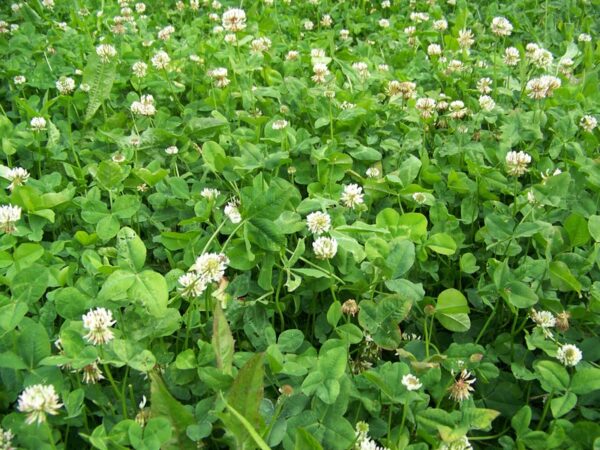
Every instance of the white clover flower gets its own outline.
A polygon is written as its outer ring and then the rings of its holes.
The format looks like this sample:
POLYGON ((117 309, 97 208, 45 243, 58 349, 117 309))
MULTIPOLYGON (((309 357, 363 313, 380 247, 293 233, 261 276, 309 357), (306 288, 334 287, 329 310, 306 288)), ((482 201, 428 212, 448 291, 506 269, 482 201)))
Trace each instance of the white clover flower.
POLYGON ((94 384, 101 380, 105 378, 102 373, 102 372, 98 366, 97 362, 94 362, 85 366, 83 370, 82 382, 86 384, 94 384))
POLYGON ((557 168, 553 171, 550 170, 552 169, 548 169, 544 172, 540 172, 540 175, 543 181, 544 184, 550 177, 559 175, 563 172, 558 168, 557 168))
POLYGON ((554 327, 556 324, 556 319, 554 315, 549 311, 541 310, 543 311, 532 310, 530 314, 531 319, 535 322, 537 326, 545 329, 554 327))
POLYGON ((313 22, 309 20, 305 20, 303 23, 303 27, 306 31, 310 31, 314 29, 314 24, 313 22))
POLYGON ((309 231, 314 234, 318 235, 329 231, 331 227, 331 219, 328 213, 321 212, 313 212, 307 216, 306 220, 309 231))
POLYGON ((429 56, 438 56, 442 54, 442 49, 440 45, 438 44, 430 44, 427 49, 427 52, 429 56))
POLYGON ((440 20, 435 20, 432 25, 433 25, 433 28, 437 31, 445 31, 448 27, 448 22, 444 19, 438 19, 440 20))
POLYGON ((42 117, 33 117, 30 122, 30 126, 32 127, 33 131, 39 131, 45 129, 47 124, 46 120, 42 117))
POLYGON ((167 69, 168 66, 171 60, 170 59, 169 54, 162 50, 158 51, 158 53, 157 51, 151 59, 152 64, 155 68, 160 70, 163 69, 167 69))
POLYGON ((391 6, 391 1, 389 0, 383 0, 381 4, 382 9, 389 9, 391 6))
POLYGON ((233 33, 229 33, 224 36, 224 41, 229 44, 232 44, 237 42, 237 36, 233 33))
POLYGON ((225 68, 221 67, 214 69, 208 71, 208 76, 215 80, 215 85, 220 88, 226 87, 231 82, 227 77, 229 71, 225 68))
POLYGON ((505 49, 504 59, 503 60, 506 65, 511 66, 516 66, 520 61, 520 54, 517 48, 513 47, 509 47, 505 49))
POLYGON ((243 9, 235 8, 231 8, 224 12, 222 22, 225 29, 233 33, 237 33, 238 31, 242 31, 246 26, 246 14, 243 9))
POLYGON ((215 199, 220 195, 220 191, 216 189, 212 188, 205 188, 201 191, 200 195, 204 198, 210 201, 215 199))
POLYGON ((325 50, 320 48, 315 48, 311 49, 310 55, 312 59, 324 58, 326 55, 325 50))
POLYGON ((235 224, 240 223, 242 219, 241 215, 239 211, 239 201, 235 200, 231 200, 225 207, 224 210, 224 214, 228 217, 231 222, 235 224))
POLYGON ((22 75, 18 75, 13 78, 13 81, 15 85, 21 85, 25 83, 26 83, 26 77, 22 75))
POLYGON ((366 176, 369 178, 376 178, 380 176, 380 170, 376 167, 369 167, 366 171, 366 176))
POLYGON ((512 32, 513 28, 512 24, 506 18, 502 17, 494 17, 491 24, 491 29, 494 34, 498 36, 510 36, 512 32))
POLYGON ((288 125, 288 121, 286 120, 280 119, 282 120, 277 120, 272 123, 272 129, 275 130, 281 130, 287 127, 288 125))
POLYGON ((115 47, 109 44, 102 44, 96 47, 96 52, 100 59, 102 63, 107 63, 117 55, 115 47))
POLYGON ((216 282, 220 281, 223 277, 228 264, 229 264, 229 260, 223 253, 205 253, 198 257, 193 265, 191 266, 190 271, 194 271, 202 278, 208 282, 212 281, 216 282))
POLYGON ((59 410, 62 405, 53 385, 47 385, 37 384, 27 387, 20 395, 18 401, 18 410, 28 414, 27 418, 25 422, 29 424, 36 422, 40 424, 46 421, 46 415, 57 415, 59 410))
POLYGON ((364 80, 365 79, 367 79, 370 75, 368 68, 368 65, 364 62, 357 62, 352 64, 352 68, 357 72, 359 77, 364 80))
POLYGON ((527 193, 527 201, 531 204, 535 204, 536 200, 535 197, 535 193, 534 195, 533 191, 529 190, 527 193))
POLYGON ((86 314, 82 316, 83 326, 88 332, 84 337, 86 340, 94 345, 101 345, 110 342, 114 337, 113 331, 110 327, 117 322, 113 318, 111 311, 101 307, 94 310, 91 310, 86 314))
POLYGON ((517 177, 522 175, 527 172, 528 168, 527 167, 531 160, 531 156, 523 151, 515 152, 517 151, 511 151, 506 155, 505 162, 506 160, 507 169, 509 174, 517 177))
POLYGON ((158 39, 165 41, 169 39, 171 35, 175 32, 175 28, 171 25, 169 25, 158 31, 157 35, 158 39))
MULTIPOLYGON (((461 72, 464 68, 464 65, 462 61, 453 59, 449 61, 447 68, 447 73, 461 72)), ((440 58, 440 62, 442 61, 440 58)))
POLYGON ((46 8, 51 10, 54 8, 55 4, 54 0, 42 0, 42 6, 46 8))
POLYGON ((145 77, 147 73, 147 70, 148 66, 145 62, 141 61, 138 61, 134 63, 132 67, 132 71, 136 77, 141 78, 145 77))
POLYGON ((362 188, 357 184, 348 184, 350 185, 345 185, 341 196, 341 202, 347 207, 354 209, 359 205, 364 203, 364 195, 362 192, 362 188))
POLYGON ((6 432, 3 428, 0 427, 0 450, 16 450, 16 448, 12 446, 12 440, 14 436, 11 430, 7 428, 6 432))
POLYGON ((597 119, 593 116, 589 115, 584 115, 581 119, 579 124, 583 130, 584 130, 589 133, 593 132, 593 130, 597 127, 598 123, 597 119))
POLYGON ((346 29, 341 29, 339 33, 341 41, 342 40, 348 40, 350 36, 350 31, 346 29))
POLYGON ((201 296, 207 287, 207 280, 200 274, 194 271, 190 271, 183 275, 178 278, 178 283, 182 286, 178 289, 182 297, 187 298, 197 297, 201 296))
POLYGON ((328 28, 332 26, 333 21, 330 15, 328 14, 326 14, 322 16, 320 23, 323 27, 328 28))
POLYGON ((313 242, 313 249, 315 256, 319 259, 331 259, 336 255, 337 251, 337 243, 336 239, 332 238, 324 237, 320 237, 313 242))
POLYGON ((89 84, 85 83, 81 83, 79 87, 79 89, 83 92, 89 92, 91 88, 89 84))
POLYGON ((135 4, 135 9, 137 13, 142 14, 146 11, 146 6, 144 3, 140 2, 139 2, 135 4))
POLYGON ((568 366, 575 366, 581 361, 582 357, 582 353, 580 349, 576 346, 571 344, 564 344, 558 349, 556 357, 563 365, 568 366))
POLYGON ((16 167, 11 169, 10 169, 6 175, 6 177, 11 183, 7 188, 12 191, 14 187, 19 186, 25 184, 28 180, 30 176, 29 172, 25 169, 20 167, 16 167))
POLYGON ((420 111, 421 117, 425 119, 431 118, 436 107, 436 101, 431 98, 420 98, 416 100, 415 108, 420 111))
POLYGON ((429 14, 422 12, 412 12, 414 13, 410 13, 410 20, 416 23, 420 23, 427 22, 429 19, 429 14))
POLYGON ((591 35, 590 35, 586 33, 581 33, 578 37, 578 41, 581 42, 591 42, 592 38, 591 35))
POLYGON ((412 194, 412 197, 415 202, 419 204, 424 204, 427 199, 426 195, 422 192, 416 192, 412 194))
POLYGON ((259 38, 252 40, 250 47, 250 52, 253 54, 261 54, 268 51, 272 44, 270 39, 266 37, 259 37, 259 38))
POLYGON ((457 39, 460 47, 463 49, 469 49, 474 43, 475 42, 473 34, 471 30, 469 29, 463 29, 459 31, 459 35, 457 39))
POLYGON ((299 56, 299 52, 294 50, 290 50, 286 55, 286 60, 288 61, 292 61, 297 60, 299 56))
POLYGON ((551 65, 553 61, 553 57, 552 53, 545 49, 540 47, 535 44, 528 44, 526 48, 527 52, 527 56, 536 67, 546 69, 551 65))
POLYGON ((378 23, 381 28, 388 28, 390 25, 390 21, 387 19, 383 18, 379 20, 378 23))
POLYGON ((217 22, 221 20, 220 16, 218 14, 214 13, 210 13, 208 16, 209 20, 214 21, 212 22, 217 22))
POLYGON ((389 65, 387 64, 378 64, 377 68, 378 68, 379 71, 384 72, 389 72, 389 65))
POLYGON ((75 90, 75 82, 72 78, 68 77, 61 77, 60 79, 56 81, 55 85, 60 94, 65 95, 67 95, 71 93, 75 90))
POLYGON ((491 84, 493 83, 490 77, 484 77, 480 79, 479 79, 477 83, 477 87, 478 91, 482 94, 488 94, 492 92, 491 84))
POLYGON ((134 101, 130 108, 133 113, 145 116, 153 116, 156 112, 156 108, 154 104, 154 99, 152 95, 142 95, 139 101, 134 101))
POLYGON ((494 100, 490 96, 486 95, 483 95, 479 97, 479 103, 482 110, 489 112, 493 110, 495 108, 496 104, 494 100))
POLYGON ((452 101, 449 106, 450 111, 449 116, 453 119, 461 119, 465 117, 468 113, 468 109, 466 108, 465 107, 464 102, 463 102, 459 100, 455 100, 457 101, 452 101))
POLYGON ((467 436, 462 436, 462 437, 453 441, 448 443, 444 443, 440 446, 438 450, 472 450, 473 448, 468 439, 467 436))
POLYGON ((13 233, 16 229, 16 222, 20 221, 21 215, 21 207, 15 206, 9 204, 0 206, 0 231, 7 233, 13 233))
POLYGON ((313 69, 314 75, 312 76, 312 80, 316 83, 324 83, 327 75, 329 75, 329 71, 326 64, 322 63, 316 63, 318 64, 314 64, 313 69))
POLYGON ((178 154, 179 150, 177 146, 170 146, 166 148, 165 149, 165 153, 169 155, 174 155, 178 154))
POLYGON ((553 76, 545 75, 538 78, 534 78, 528 81, 526 85, 526 89, 528 97, 535 99, 543 99, 552 96, 554 90, 561 86, 561 80, 553 76))
POLYGON ((384 447, 380 447, 374 440, 372 440, 368 434, 369 432, 369 426, 366 422, 360 421, 356 423, 356 428, 355 435, 356 439, 355 446, 352 448, 355 450, 390 450, 384 447))
POLYGON ((412 391, 420 389, 422 386, 422 384, 419 379, 415 376, 411 374, 408 374, 403 376, 402 380, 402 384, 406 387, 407 390, 412 391))
POLYGON ((388 82, 386 89, 386 94, 391 97, 397 95, 401 95, 405 99, 409 99, 415 96, 416 90, 416 84, 412 82, 400 82, 396 80, 392 80, 388 82))

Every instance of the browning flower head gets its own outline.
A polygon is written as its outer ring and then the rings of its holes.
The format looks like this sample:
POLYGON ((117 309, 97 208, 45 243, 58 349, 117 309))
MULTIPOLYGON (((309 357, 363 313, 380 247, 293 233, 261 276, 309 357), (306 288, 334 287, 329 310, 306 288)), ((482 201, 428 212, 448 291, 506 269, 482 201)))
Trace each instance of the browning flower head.
POLYGON ((449 397, 455 401, 461 402, 469 398, 474 389, 471 385, 475 383, 476 379, 470 372, 463 368, 460 374, 453 384, 449 389, 449 397))

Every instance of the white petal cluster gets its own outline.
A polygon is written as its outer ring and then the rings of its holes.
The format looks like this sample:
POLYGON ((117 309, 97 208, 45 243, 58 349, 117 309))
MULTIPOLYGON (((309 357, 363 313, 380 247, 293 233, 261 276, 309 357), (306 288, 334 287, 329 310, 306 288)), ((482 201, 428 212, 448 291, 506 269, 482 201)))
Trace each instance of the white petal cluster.
POLYGON ((233 201, 228 202, 224 209, 224 213, 232 223, 236 224, 240 223, 242 219, 241 215, 239 211, 239 201, 235 200, 231 200, 233 201))
POLYGON ((135 114, 146 116, 153 116, 156 112, 156 108, 154 104, 154 99, 152 95, 142 95, 139 101, 134 101, 131 106, 131 111, 135 114))
POLYGON ((139 78, 142 78, 146 76, 148 67, 147 64, 142 61, 138 61, 134 63, 132 67, 132 71, 135 76, 139 78))
POLYGON ((333 238, 324 237, 320 237, 313 242, 313 249, 315 256, 319 259, 331 259, 336 255, 337 251, 337 240, 333 238))
POLYGON ((517 177, 522 175, 527 172, 528 168, 527 167, 531 160, 531 156, 523 151, 515 152, 517 151, 509 151, 505 158, 507 169, 509 174, 517 177))
POLYGON ((580 349, 576 346, 571 344, 564 344, 558 349, 556 357, 563 365, 568 366, 575 366, 581 361, 582 357, 582 353, 580 349))
POLYGON ((479 97, 479 102, 481 109, 488 112, 493 110, 495 108, 496 104, 494 100, 490 96, 486 95, 483 95, 479 97))
POLYGON ((220 282, 224 275, 230 260, 223 253, 205 253, 198 257, 187 273, 179 277, 178 281, 180 285, 179 291, 184 298, 199 297, 206 289, 211 282, 220 282))
POLYGON ((329 231, 331 227, 331 219, 329 214, 323 212, 314 212, 308 215, 306 219, 307 225, 310 232, 318 235, 329 231))
POLYGON ((76 86, 74 81, 73 78, 67 77, 61 77, 60 79, 56 81, 55 85, 60 94, 64 95, 68 95, 74 91, 76 86))
POLYGON ((35 117, 31 119, 30 124, 30 125, 34 131, 39 131, 45 129, 47 124, 46 120, 42 117, 35 117))
POLYGON ((226 87, 231 82, 227 77, 229 71, 225 68, 221 67, 208 71, 208 76, 215 80, 215 85, 220 88, 226 87))
POLYGON ((326 64, 322 63, 317 63, 313 65, 313 69, 314 75, 312 76, 312 80, 316 83, 320 84, 325 83, 327 75, 330 73, 328 68, 326 64))
POLYGON ((401 382, 405 386, 407 390, 412 391, 420 389, 422 386, 422 384, 419 379, 415 376, 411 374, 406 374, 408 375, 404 375, 401 382))
POLYGON ((100 345, 108 343, 114 338, 114 334, 111 328, 116 322, 113 318, 111 311, 101 307, 91 310, 86 314, 82 316, 83 326, 88 332, 84 337, 86 340, 94 345, 100 345))
POLYGON ((168 40, 175 31, 175 29, 172 25, 169 25, 158 31, 157 38, 164 41, 168 40))
POLYGON ((15 206, 9 204, 0 206, 0 231, 7 233, 13 233, 16 229, 16 223, 21 217, 21 207, 15 206))
POLYGON ((29 424, 36 422, 39 424, 46 422, 46 415, 57 415, 59 410, 62 405, 53 385, 47 385, 37 384, 28 387, 20 394, 17 407, 20 412, 27 413, 26 423, 29 424))
POLYGON ((355 446, 352 448, 355 450, 389 450, 385 447, 378 446, 374 440, 370 438, 369 434, 369 425, 365 422, 360 421, 356 425, 356 439, 355 446))
POLYGON ((545 75, 540 77, 531 79, 527 82, 526 89, 528 97, 535 99, 543 99, 552 96, 554 90, 560 87, 562 83, 561 82, 560 78, 553 76, 545 75))
POLYGON ((281 130, 287 127, 288 125, 288 121, 286 120, 280 119, 282 120, 277 120, 272 123, 272 129, 275 130, 281 130))
POLYGON ((345 185, 341 196, 341 202, 347 207, 354 209, 359 205, 364 203, 364 195, 362 192, 362 187, 356 184, 345 185))
POLYGON ((228 10, 223 13, 222 20, 222 25, 225 30, 232 32, 236 32, 241 31, 246 28, 246 15, 244 10, 237 8, 233 8, 228 10))
POLYGON ((29 172, 25 169, 20 167, 17 167, 10 169, 6 175, 6 178, 11 182, 7 189, 12 190, 17 186, 25 184, 28 180, 30 176, 29 172))
POLYGON ((103 63, 107 63, 117 55, 115 47, 109 44, 102 44, 96 47, 96 53, 100 59, 103 63))
POLYGON ((420 114, 423 119, 427 119, 433 116, 436 106, 436 101, 431 98, 419 98, 416 102, 415 106, 417 110, 419 110, 420 114))
POLYGON ((151 58, 151 62, 154 67, 159 70, 163 69, 167 69, 168 66, 171 60, 167 52, 163 51, 164 50, 159 50, 159 51, 155 53, 153 57, 151 58))
POLYGON ((12 440, 14 436, 11 430, 9 429, 5 431, 4 429, 0 427, 0 450, 16 450, 12 445, 12 440))
POLYGON ((494 17, 491 24, 491 29, 494 34, 498 36, 510 36, 512 32, 513 28, 512 24, 506 18, 502 17, 494 17))
POLYGON ((580 123, 579 123, 582 129, 589 133, 593 132, 593 130, 597 127, 598 123, 596 118, 590 115, 586 115, 581 118, 580 123))
POLYGON ((511 66, 516 66, 520 61, 520 54, 518 49, 514 47, 509 47, 505 49, 504 59, 503 60, 506 65, 511 66))
POLYGON ((205 188, 201 191, 200 195, 204 198, 210 201, 215 199, 220 195, 220 191, 216 189, 212 188, 205 188))

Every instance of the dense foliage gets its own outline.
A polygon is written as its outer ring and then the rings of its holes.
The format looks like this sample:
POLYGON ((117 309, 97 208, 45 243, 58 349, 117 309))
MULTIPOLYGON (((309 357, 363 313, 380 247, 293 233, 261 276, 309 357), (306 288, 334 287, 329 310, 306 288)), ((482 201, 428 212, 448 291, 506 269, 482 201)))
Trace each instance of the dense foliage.
POLYGON ((600 209, 598 31, 598 0, 441 1, 359 0, 181 1, 29 0, 0 4, 0 425, 0 449, 189 449, 210 448, 312 450, 385 449, 600 449, 600 209))

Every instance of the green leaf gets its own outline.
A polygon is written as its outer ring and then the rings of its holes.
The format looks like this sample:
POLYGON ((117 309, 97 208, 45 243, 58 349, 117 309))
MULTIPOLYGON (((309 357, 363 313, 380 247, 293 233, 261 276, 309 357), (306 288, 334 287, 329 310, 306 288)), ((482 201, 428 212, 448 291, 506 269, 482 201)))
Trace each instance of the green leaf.
POLYGON ((116 67, 117 63, 115 59, 108 63, 103 63, 97 55, 91 55, 88 64, 84 70, 83 78, 82 82, 87 84, 91 87, 88 93, 88 103, 84 119, 85 122, 89 121, 95 114, 105 100, 109 97, 116 75, 116 67))
POLYGON ((580 395, 584 395, 600 389, 600 369, 593 367, 579 368, 572 378, 570 389, 573 393, 580 395))
POLYGON ((99 163, 95 175, 95 177, 101 187, 111 191, 116 189, 120 186, 122 182, 127 176, 122 167, 122 166, 110 160, 104 160, 99 163))
POLYGON ((174 450, 178 449, 187 450, 192 450, 196 448, 196 444, 187 437, 186 432, 187 427, 195 423, 194 415, 173 397, 168 390, 164 382, 158 373, 150 370, 149 374, 151 382, 151 398, 150 403, 152 416, 166 418, 170 423, 173 429, 174 433, 173 437, 160 449, 167 450, 174 450))
POLYGON ((296 428, 296 438, 295 443, 294 450, 323 450, 323 448, 317 440, 308 432, 302 428, 296 428))
MULTIPOLYGON (((256 430, 246 419, 243 415, 242 415, 224 399, 222 399, 225 405, 228 410, 242 425, 250 436, 255 445, 262 450, 270 450, 269 446, 267 445, 256 430)), ((243 450, 251 448, 255 448, 247 441, 242 444, 242 445, 237 447, 238 449, 243 450)), ((224 416, 221 414, 220 416, 222 420, 224 416)), ((228 424, 231 426, 231 423, 228 424)))
POLYGON ((342 308, 340 303, 336 301, 332 303, 328 310, 327 315, 327 321, 331 326, 335 328, 337 325, 339 321, 342 316, 342 308))
POLYGON ((18 326, 28 312, 28 308, 27 304, 23 302, 18 302, 12 301, 7 304, 0 307, 0 328, 5 332, 1 334, 11 331, 18 326))
POLYGON ((563 416, 573 409, 577 402, 577 396, 571 392, 567 392, 565 395, 558 397, 553 398, 551 401, 550 406, 553 416, 553 417, 558 418, 563 416))
POLYGON ((435 311, 435 316, 442 325, 450 331, 459 332, 464 332, 470 330, 470 320, 468 315, 469 309, 467 301, 463 294, 459 291, 451 288, 445 290, 439 294, 435 311))
POLYGON ((96 235, 105 242, 111 239, 116 236, 119 230, 120 224, 118 220, 115 216, 111 215, 107 215, 99 220, 96 226, 96 235))
POLYGON ((49 283, 48 277, 49 277, 48 269, 42 265, 35 264, 20 271, 15 275, 10 284, 13 300, 19 302, 24 302, 28 304, 32 304, 39 300, 44 295, 49 283))
POLYGON ((216 357, 217 363, 217 367, 222 370, 225 374, 231 375, 232 369, 234 350, 234 340, 228 323, 222 310, 219 302, 215 302, 214 313, 212 344, 216 357))
POLYGON ((543 389, 547 392, 557 391, 566 391, 569 385, 569 375, 565 367, 555 362, 546 360, 538 360, 534 362, 533 366, 543 389))
POLYGON ((330 339, 321 347, 317 364, 318 370, 323 376, 324 380, 331 379, 338 379, 342 377, 345 372, 348 358, 347 349, 343 341, 330 339))
POLYGON ((152 316, 159 318, 164 316, 167 310, 168 296, 168 288, 165 278, 160 274, 151 270, 146 270, 137 274, 132 274, 134 281, 129 289, 128 294, 130 298, 134 299, 142 304, 152 316))
POLYGON ((399 294, 386 294, 376 303, 372 301, 360 301, 359 324, 370 333, 375 343, 384 348, 389 349, 396 349, 401 340, 401 332, 398 324, 406 318, 412 306, 412 300, 399 294))
POLYGON ((567 264, 561 261, 552 261, 549 266, 550 268, 550 277, 552 286, 562 291, 576 291, 579 295, 581 292, 581 284, 571 272, 567 264))
POLYGON ((240 370, 227 394, 227 404, 234 405, 237 415, 230 410, 230 414, 224 414, 220 416, 226 426, 228 431, 234 434, 237 444, 237 448, 249 448, 244 444, 251 438, 253 439, 251 431, 246 426, 250 425, 254 431, 261 428, 263 424, 259 409, 264 393, 263 379, 264 377, 264 354, 258 353, 248 360, 240 370), (247 423, 246 425, 238 418, 242 417, 247 423))
POLYGON ((600 242, 600 215, 593 215, 589 217, 588 222, 588 230, 593 239, 597 242, 600 242))
POLYGON ((399 278, 408 272, 415 262, 415 247, 412 242, 404 239, 395 239, 390 243, 389 252, 385 260, 385 264, 388 269, 386 273, 387 277, 391 279, 395 279, 399 278))
POLYGON ((457 249, 457 245, 453 238, 449 235, 445 233, 438 233, 431 236, 428 240, 426 244, 427 247, 437 253, 444 255, 453 255, 457 249))
POLYGON ((220 145, 212 141, 207 141, 202 147, 202 156, 205 163, 210 170, 214 172, 222 172, 227 165, 228 164, 228 160, 224 150, 220 145))
POLYGON ((292 353, 296 351, 302 344, 304 340, 304 336, 302 331, 297 329, 289 329, 284 331, 279 335, 277 344, 282 352, 288 353, 292 353))
POLYGON ((17 341, 18 350, 21 357, 29 369, 34 369, 40 360, 50 355, 50 340, 45 329, 41 324, 37 323, 30 319, 26 319, 21 322, 20 331, 17 341))
POLYGON ((117 256, 119 264, 124 269, 138 272, 143 268, 146 257, 146 248, 143 242, 133 229, 124 226, 117 234, 117 256))
POLYGON ((8 369, 19 370, 27 369, 28 367, 27 365, 20 356, 11 351, 8 351, 0 353, 0 368, 4 368, 8 369))
POLYGON ((514 306, 521 309, 529 308, 538 302, 538 297, 533 290, 524 283, 516 281, 508 282, 502 293, 502 296, 507 299, 508 302, 514 306))
POLYGON ((156 359, 154 355, 148 350, 144 350, 136 354, 128 361, 128 365, 132 368, 141 372, 148 372, 152 370, 156 364, 156 359))

